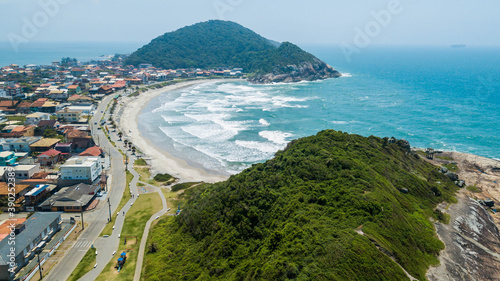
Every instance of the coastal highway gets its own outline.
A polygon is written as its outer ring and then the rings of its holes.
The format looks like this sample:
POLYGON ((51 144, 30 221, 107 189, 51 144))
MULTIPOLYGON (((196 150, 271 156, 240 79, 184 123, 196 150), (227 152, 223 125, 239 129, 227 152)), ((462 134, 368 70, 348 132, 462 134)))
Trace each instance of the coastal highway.
MULTIPOLYGON (((122 154, 111 144, 102 131, 98 129, 102 115, 101 111, 105 111, 108 104, 113 100, 114 94, 105 98, 98 106, 95 113, 92 118, 90 125, 92 129, 94 140, 103 148, 106 153, 110 153, 111 163, 111 168, 108 172, 111 178, 111 184, 108 189, 108 198, 110 199, 112 214, 115 212, 120 201, 125 188, 125 169, 124 160, 122 154), (93 124, 97 122, 98 125, 93 124)), ((63 281, 67 279, 83 257, 90 247, 90 243, 86 243, 87 247, 73 247, 68 250, 62 259, 50 272, 44 279, 54 281, 63 281)), ((104 228, 108 221, 109 211, 107 206, 103 206, 94 211, 84 214, 85 221, 88 225, 79 237, 77 241, 89 241, 93 243, 98 237, 104 228)), ((100 202, 100 204, 104 204, 108 202, 100 202)))

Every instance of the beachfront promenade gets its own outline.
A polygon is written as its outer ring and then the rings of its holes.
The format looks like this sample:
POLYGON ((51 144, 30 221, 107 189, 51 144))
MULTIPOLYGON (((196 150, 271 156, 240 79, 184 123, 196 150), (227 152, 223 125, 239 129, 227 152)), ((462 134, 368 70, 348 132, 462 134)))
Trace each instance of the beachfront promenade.
MULTIPOLYGON (((111 185, 108 195, 111 203, 112 214, 117 211, 118 214, 113 222, 114 228, 111 235, 107 237, 98 237, 108 222, 109 212, 108 206, 101 206, 98 210, 85 213, 85 221, 88 225, 75 243, 75 245, 80 242, 89 242, 86 247, 71 247, 63 258, 50 272, 45 278, 48 280, 66 280, 74 270, 92 244, 97 251, 97 260, 96 267, 81 278, 80 280, 95 280, 114 256, 112 253, 118 250, 120 239, 119 237, 123 227, 126 215, 132 204, 138 197, 139 192, 137 186, 139 182, 139 175, 133 168, 136 155, 130 155, 127 167, 134 177, 130 184, 130 191, 133 196, 124 206, 121 210, 116 210, 124 191, 127 192, 126 188, 124 159, 122 154, 117 150, 127 151, 122 141, 118 141, 116 133, 110 132, 110 136, 118 147, 114 147, 105 135, 103 131, 98 129, 95 123, 100 124, 100 119, 106 120, 109 115, 108 111, 104 112, 112 99, 111 95, 100 103, 91 121, 92 133, 95 140, 111 157, 111 168, 109 178, 111 185)), ((141 182, 142 184, 147 185, 158 193, 161 197, 163 208, 149 219, 144 230, 144 234, 140 243, 140 247, 134 280, 140 280, 145 248, 151 224, 156 217, 164 215, 167 211, 167 202, 160 188, 141 182)), ((101 203, 107 205, 105 201, 101 203)))

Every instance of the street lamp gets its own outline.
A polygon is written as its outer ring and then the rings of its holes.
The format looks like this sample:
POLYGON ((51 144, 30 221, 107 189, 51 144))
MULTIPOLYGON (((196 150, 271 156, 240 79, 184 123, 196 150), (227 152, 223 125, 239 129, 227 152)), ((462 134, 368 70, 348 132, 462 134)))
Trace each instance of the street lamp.
POLYGON ((83 205, 82 201, 78 200, 77 202, 79 202, 81 207, 81 211, 82 227, 82 232, 84 229, 84 224, 83 209, 83 205))

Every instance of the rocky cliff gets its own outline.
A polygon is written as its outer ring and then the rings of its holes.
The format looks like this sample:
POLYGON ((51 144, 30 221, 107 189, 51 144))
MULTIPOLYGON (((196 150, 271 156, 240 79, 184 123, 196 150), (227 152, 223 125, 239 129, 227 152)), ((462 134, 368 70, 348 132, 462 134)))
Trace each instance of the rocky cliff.
POLYGON ((257 75, 248 79, 250 83, 258 84, 281 83, 287 83, 303 81, 313 81, 331 78, 336 78, 341 76, 340 73, 327 64, 316 58, 311 61, 305 61, 298 64, 288 65, 280 69, 276 69, 271 73, 257 75))

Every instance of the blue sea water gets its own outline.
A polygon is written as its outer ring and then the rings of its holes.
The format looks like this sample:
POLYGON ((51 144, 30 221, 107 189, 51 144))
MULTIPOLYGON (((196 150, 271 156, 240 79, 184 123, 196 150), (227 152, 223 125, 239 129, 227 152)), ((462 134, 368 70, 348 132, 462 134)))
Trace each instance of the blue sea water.
POLYGON ((427 47, 377 47, 365 49, 348 60, 337 47, 310 47, 306 49, 339 70, 344 76, 338 79, 290 84, 254 85, 241 81, 203 84, 163 94, 152 101, 143 111, 139 118, 141 132, 158 146, 191 163, 217 172, 232 174, 240 171, 252 164, 272 158, 276 151, 285 147, 290 140, 315 134, 323 129, 333 129, 368 136, 393 137, 408 139, 413 147, 425 147, 470 153, 493 158, 500 158, 500 48, 466 48, 462 49, 427 47))
POLYGON ((0 42, 0 67, 6 66, 11 64, 24 65, 32 64, 39 65, 49 65, 54 61, 59 61, 64 57, 76 58, 79 62, 85 62, 93 60, 98 60, 102 56, 131 53, 140 47, 145 44, 134 42, 29 42, 20 44, 16 50, 9 42, 0 42))

